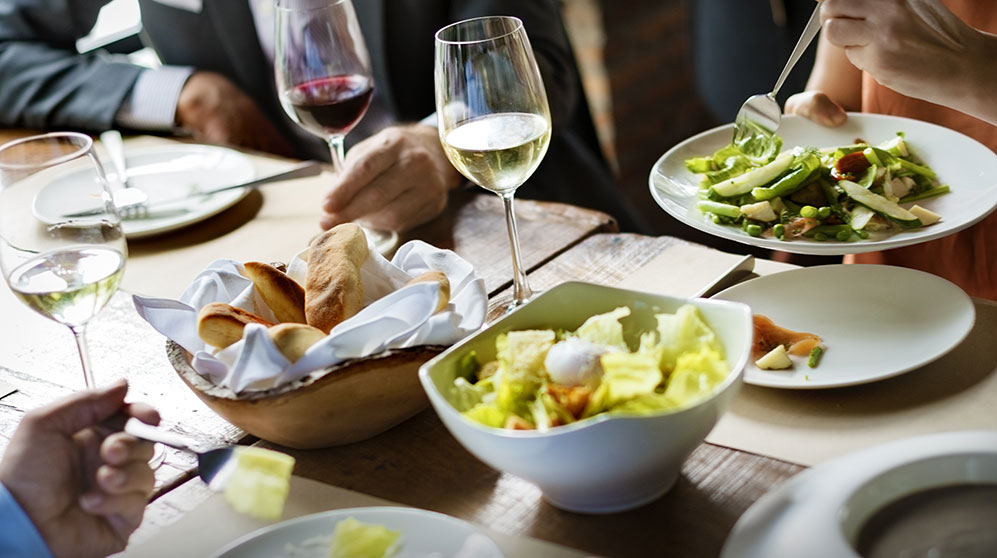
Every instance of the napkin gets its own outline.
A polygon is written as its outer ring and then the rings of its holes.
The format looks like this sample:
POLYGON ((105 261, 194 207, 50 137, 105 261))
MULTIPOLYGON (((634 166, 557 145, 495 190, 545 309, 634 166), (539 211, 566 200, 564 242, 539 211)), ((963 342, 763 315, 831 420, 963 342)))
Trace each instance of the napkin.
MULTIPOLYGON (((325 338, 314 345, 295 363, 289 362, 272 341, 264 325, 248 324, 240 341, 222 350, 206 345, 197 334, 198 311, 211 302, 225 302, 276 323, 275 317, 249 279, 242 274, 242 263, 221 258, 213 262, 196 276, 177 301, 132 295, 138 314, 157 330, 193 355, 191 364, 196 371, 217 385, 229 388, 236 392, 267 390, 301 379, 313 371, 338 364, 348 359, 374 355, 389 349, 431 344, 450 345, 482 327, 487 313, 487 295, 483 279, 477 275, 472 265, 456 254, 416 240, 401 245, 390 262, 372 247, 368 258, 360 270, 364 291, 364 307, 357 314, 335 326, 325 338), (440 294, 437 282, 405 283, 430 269, 443 272, 450 281, 451 297, 447 307, 435 313, 440 294)), ((307 272, 307 250, 303 250, 288 265, 287 274, 304 286, 307 272)))

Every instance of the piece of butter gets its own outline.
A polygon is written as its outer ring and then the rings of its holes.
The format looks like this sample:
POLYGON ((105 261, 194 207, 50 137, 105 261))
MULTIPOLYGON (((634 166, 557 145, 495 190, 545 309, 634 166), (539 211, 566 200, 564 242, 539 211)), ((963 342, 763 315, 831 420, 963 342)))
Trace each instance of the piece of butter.
POLYGON ((255 447, 241 446, 235 449, 235 465, 227 479, 224 489, 224 497, 236 511, 262 519, 273 520, 281 517, 289 492, 291 475, 295 461, 293 457, 279 452, 255 447))
POLYGON ((329 558, 389 558, 395 555, 399 547, 401 533, 379 524, 361 522, 352 516, 340 521, 336 525, 333 535, 329 558))
POLYGON ((792 362, 784 345, 780 344, 759 359, 755 361, 755 365, 761 369, 780 370, 792 367, 792 362))

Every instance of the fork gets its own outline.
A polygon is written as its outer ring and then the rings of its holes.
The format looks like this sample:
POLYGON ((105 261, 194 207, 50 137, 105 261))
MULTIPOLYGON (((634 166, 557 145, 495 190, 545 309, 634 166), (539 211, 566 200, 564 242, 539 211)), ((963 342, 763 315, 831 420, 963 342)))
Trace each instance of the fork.
POLYGON ((821 6, 818 2, 813 12, 777 81, 772 91, 766 94, 760 94, 749 97, 741 107, 735 119, 733 143, 750 156, 762 156, 770 142, 768 141, 780 125, 782 112, 776 99, 776 95, 786 79, 821 27, 820 10, 821 6))
POLYGON ((134 418, 128 418, 120 428, 116 428, 114 422, 122 418, 119 414, 103 424, 108 427, 115 430, 121 430, 130 435, 151 442, 155 442, 196 455, 198 463, 198 475, 207 485, 212 486, 212 481, 217 480, 222 483, 227 475, 219 477, 219 473, 223 471, 234 455, 235 446, 220 447, 201 452, 194 450, 189 442, 179 436, 144 423, 134 418))
POLYGON ((128 180, 127 173, 127 166, 122 137, 119 131, 115 130, 107 130, 99 135, 102 144, 103 144, 108 151, 113 166, 115 170, 115 174, 118 182, 122 188, 128 188, 131 186, 128 180))

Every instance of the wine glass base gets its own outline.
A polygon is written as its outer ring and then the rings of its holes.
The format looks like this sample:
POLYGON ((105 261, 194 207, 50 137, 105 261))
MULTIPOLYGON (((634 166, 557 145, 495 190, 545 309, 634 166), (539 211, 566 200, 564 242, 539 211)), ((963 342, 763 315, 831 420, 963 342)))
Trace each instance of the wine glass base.
POLYGON ((148 464, 150 468, 154 470, 159 468, 164 463, 166 455, 166 449, 164 445, 160 443, 154 443, 154 455, 149 459, 148 464))
POLYGON ((527 299, 522 301, 516 302, 511 294, 504 295, 494 298, 489 301, 486 321, 486 325, 499 319, 523 306, 531 300, 542 294, 543 291, 533 291, 533 294, 527 299))

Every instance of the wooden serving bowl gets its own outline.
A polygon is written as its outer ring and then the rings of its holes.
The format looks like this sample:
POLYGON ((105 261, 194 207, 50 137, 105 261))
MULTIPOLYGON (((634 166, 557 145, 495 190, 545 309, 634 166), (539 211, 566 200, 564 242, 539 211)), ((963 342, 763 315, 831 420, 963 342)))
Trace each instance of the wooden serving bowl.
POLYGON ((312 372, 300 380, 270 390, 238 394, 230 389, 218 386, 202 376, 190 365, 191 354, 175 343, 167 340, 168 358, 183 381, 209 407, 234 425, 262 439, 295 449, 312 449, 346 444, 370 438, 402 422, 427 407, 429 402, 418 378, 419 366, 443 351, 444 346, 427 345, 401 349, 391 349, 376 355, 346 361, 338 365, 312 372))

